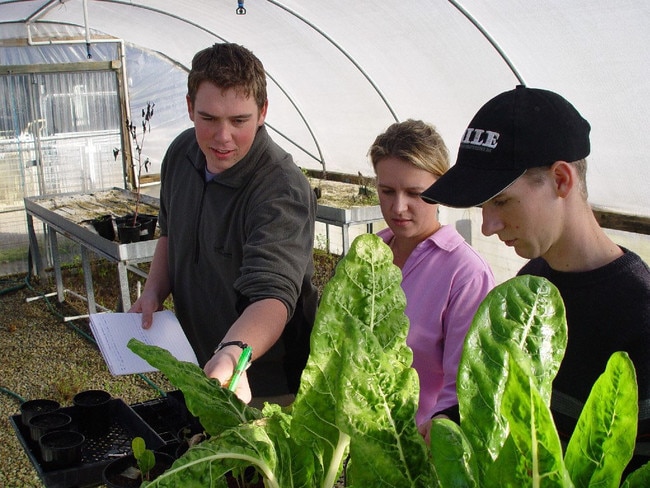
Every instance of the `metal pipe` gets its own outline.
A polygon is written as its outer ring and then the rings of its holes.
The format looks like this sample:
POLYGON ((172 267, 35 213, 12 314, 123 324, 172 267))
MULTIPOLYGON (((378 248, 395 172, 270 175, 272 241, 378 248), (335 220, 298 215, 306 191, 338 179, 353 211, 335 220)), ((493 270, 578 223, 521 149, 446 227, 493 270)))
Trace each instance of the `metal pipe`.
POLYGON ((379 88, 372 79, 365 71, 347 51, 322 30, 302 16, 280 3, 274 0, 266 0, 270 3, 280 8, 300 20, 322 36, 344 55, 364 77, 379 96, 390 112, 396 123, 399 119, 389 102, 379 88))
MULTIPOLYGON (((295 101, 277 81, 266 71, 268 77, 284 94, 295 109, 305 125, 313 140, 321 159, 319 160, 296 144, 289 138, 276 129, 273 129, 280 135, 318 161, 323 166, 323 170, 326 170, 325 160, 318 140, 311 126, 295 101)), ((126 2, 122 0, 103 0, 109 3, 123 4, 132 8, 138 8, 157 13, 164 16, 169 17, 194 27, 201 31, 207 33, 224 42, 228 42, 227 39, 208 29, 203 26, 184 18, 166 11, 149 6, 135 4, 131 2, 126 2)), ((184 69, 188 70, 187 68, 179 63, 184 69)))
POLYGON ((83 0, 84 25, 85 27, 85 35, 87 54, 88 59, 92 58, 90 50, 90 31, 88 19, 88 9, 87 0, 83 0))
POLYGON ((476 19, 463 7, 455 0, 447 0, 475 26, 494 48, 510 69, 518 80, 521 85, 525 85, 525 81, 508 57, 496 41, 476 19))

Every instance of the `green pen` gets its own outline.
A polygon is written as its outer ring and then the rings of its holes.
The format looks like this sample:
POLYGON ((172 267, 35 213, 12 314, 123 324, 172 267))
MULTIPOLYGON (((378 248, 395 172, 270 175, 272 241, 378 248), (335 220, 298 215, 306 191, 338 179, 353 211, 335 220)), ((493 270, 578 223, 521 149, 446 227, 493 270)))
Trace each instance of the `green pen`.
POLYGON ((247 345, 243 350, 240 356, 237 364, 229 383, 228 388, 231 391, 235 391, 240 378, 243 373, 247 368, 252 354, 252 347, 247 345))

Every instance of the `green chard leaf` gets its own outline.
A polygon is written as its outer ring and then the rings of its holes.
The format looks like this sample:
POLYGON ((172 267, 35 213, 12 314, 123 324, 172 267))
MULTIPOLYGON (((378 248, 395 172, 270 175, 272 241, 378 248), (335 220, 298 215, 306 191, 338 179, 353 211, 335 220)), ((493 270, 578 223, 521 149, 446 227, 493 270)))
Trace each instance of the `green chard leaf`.
POLYGON ((252 466, 264 476, 267 488, 282 488, 286 486, 303 487, 311 487, 313 456, 307 451, 298 449, 287 436, 290 418, 277 404, 264 409, 265 417, 224 431, 221 435, 210 438, 192 447, 167 471, 161 475, 151 484, 149 488, 172 488, 180 486, 203 487, 222 486, 217 481, 230 471, 235 478, 242 476, 247 467, 252 466))
POLYGON ((459 425, 448 419, 435 419, 432 423, 430 434, 431 442, 431 456, 438 484, 442 488, 476 488, 480 486, 478 480, 478 468, 475 463, 472 454, 472 449, 459 425))
POLYGON ((166 350, 156 346, 147 345, 136 339, 131 339, 128 343, 128 347, 154 367, 161 371, 175 387, 182 391, 188 409, 191 413, 199 418, 202 425, 208 434, 215 436, 227 429, 262 417, 261 411, 246 405, 232 392, 224 388, 215 380, 207 377, 201 368, 192 363, 179 361, 166 350))
POLYGON ((414 422, 419 388, 416 372, 411 368, 412 352, 405 344, 409 321, 404 314, 405 299, 401 286, 401 271, 392 264, 392 253, 378 236, 367 234, 358 237, 349 252, 339 264, 335 275, 326 286, 318 311, 312 336, 310 357, 302 377, 300 390, 293 407, 292 437, 299 443, 316 450, 326 473, 322 487, 330 488, 335 482, 348 449, 351 456, 348 475, 353 484, 359 486, 425 486, 431 472, 426 448, 414 422))
MULTIPOLYGON (((512 355, 509 359, 509 372, 502 400, 502 412, 508 423, 511 435, 517 455, 510 457, 509 462, 515 461, 519 466, 508 466, 515 473, 527 472, 528 482, 520 481, 516 486, 548 486, 569 487, 573 486, 563 461, 562 447, 549 407, 535 385, 533 379, 520 365, 519 361, 512 355)), ((498 462, 504 459, 498 458, 498 462)))
POLYGON ((396 362, 396 357, 390 353, 391 349, 384 350, 374 335, 364 336, 363 329, 347 321, 343 327, 349 339, 343 346, 344 356, 353 358, 341 369, 342 385, 343 389, 339 394, 342 401, 339 405, 336 423, 351 439, 350 445, 351 463, 348 469, 349 478, 355 486, 397 486, 401 487, 420 486, 431 486, 429 461, 427 449, 414 421, 415 416, 418 381, 416 372, 410 368, 410 358, 407 364, 396 362), (369 355, 358 354, 351 356, 345 350, 356 351, 361 344, 373 353, 369 355))
POLYGON ((500 409, 508 377, 508 358, 513 354, 525 372, 531 375, 545 403, 550 401, 551 385, 563 357, 566 346, 566 323, 564 305, 557 288, 544 278, 529 276, 519 276, 503 283, 492 290, 480 305, 468 332, 459 367, 457 385, 462 428, 471 444, 479 466, 485 472, 497 458, 510 430, 500 409))
POLYGON ((596 381, 584 406, 566 450, 565 461, 576 487, 599 486, 597 487, 618 487, 624 470, 633 455, 637 430, 638 408, 638 391, 634 366, 626 352, 616 352, 610 357, 605 371, 596 381))
POLYGON ((311 337, 311 351, 296 400, 286 411, 275 405, 267 405, 262 412, 246 407, 231 393, 207 378, 199 368, 189 363, 180 363, 164 350, 131 341, 130 348, 167 376, 171 383, 182 390, 190 411, 199 417, 211 438, 191 448, 151 486, 224 487, 223 475, 227 472, 240 473, 246 466, 253 466, 265 479, 266 487, 332 488, 340 476, 344 459, 350 454, 348 477, 357 486, 425 487, 434 486, 427 448, 414 423, 418 397, 417 373, 411 368, 412 352, 405 344, 409 321, 404 314, 405 299, 401 286, 401 271, 392 264, 392 252, 378 236, 366 234, 355 239, 349 252, 339 264, 335 275, 324 290, 311 337))
POLYGON ((511 434, 509 434, 504 443, 496 460, 484 469, 485 471, 482 479, 481 488, 502 488, 506 487, 519 488, 531 485, 531 474, 526 463, 521 460, 521 453, 515 443, 511 434))
POLYGON ((650 461, 628 475, 624 482, 621 486, 621 488, 647 488, 650 484, 650 461))

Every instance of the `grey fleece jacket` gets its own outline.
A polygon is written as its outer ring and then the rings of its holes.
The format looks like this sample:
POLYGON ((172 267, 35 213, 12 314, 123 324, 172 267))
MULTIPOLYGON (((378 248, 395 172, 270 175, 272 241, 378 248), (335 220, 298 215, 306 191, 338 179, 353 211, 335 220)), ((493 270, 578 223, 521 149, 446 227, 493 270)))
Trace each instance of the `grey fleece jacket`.
POLYGON ((171 144, 163 160, 161 176, 161 201, 159 223, 162 235, 168 236, 169 272, 175 311, 201 365, 205 364, 227 331, 248 304, 266 298, 277 298, 286 305, 290 319, 280 340, 265 356, 253 362, 248 374, 254 397, 296 392, 309 350, 309 338, 316 310, 317 292, 311 281, 313 273, 313 241, 316 201, 308 182, 289 154, 272 141, 264 126, 258 132, 249 153, 238 163, 206 183, 205 178, 206 160, 196 141, 194 129, 185 130, 171 144))

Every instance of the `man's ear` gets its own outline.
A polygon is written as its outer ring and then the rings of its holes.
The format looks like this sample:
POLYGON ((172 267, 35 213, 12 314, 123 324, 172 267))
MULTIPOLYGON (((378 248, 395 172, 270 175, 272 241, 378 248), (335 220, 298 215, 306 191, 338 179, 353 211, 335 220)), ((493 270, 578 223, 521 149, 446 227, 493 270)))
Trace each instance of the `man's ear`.
POLYGON ((186 99, 188 111, 188 114, 191 121, 194 121, 193 106, 192 102, 189 95, 186 95, 186 99))
POLYGON ((577 183, 577 177, 575 169, 571 164, 565 161, 556 161, 551 167, 551 174, 553 178, 555 191, 559 197, 564 198, 569 194, 571 190, 577 183))
POLYGON ((260 111, 259 117, 258 120, 258 127, 261 127, 264 123, 267 114, 268 104, 268 99, 267 99, 264 104, 260 111))

